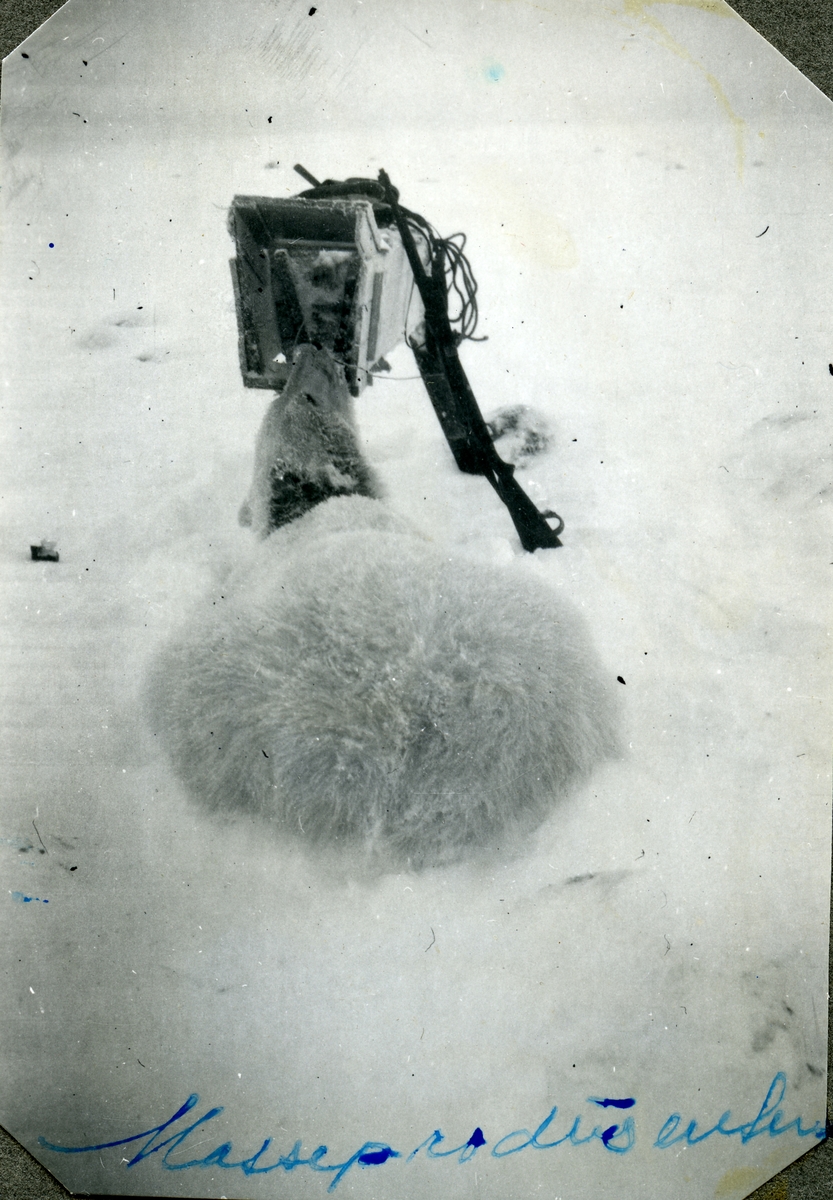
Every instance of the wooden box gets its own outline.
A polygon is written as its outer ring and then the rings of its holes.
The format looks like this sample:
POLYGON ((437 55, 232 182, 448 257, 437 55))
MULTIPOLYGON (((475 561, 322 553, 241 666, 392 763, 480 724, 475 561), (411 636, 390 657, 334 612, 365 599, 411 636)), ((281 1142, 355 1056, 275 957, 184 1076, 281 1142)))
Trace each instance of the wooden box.
POLYGON ((350 393, 357 396, 372 379, 372 366, 412 332, 423 318, 423 308, 401 240, 388 207, 362 198, 290 199, 236 196, 230 209, 230 225, 237 253, 231 263, 236 299, 241 369, 245 386, 281 389, 290 373, 295 346, 307 342, 330 351, 343 366, 350 393))

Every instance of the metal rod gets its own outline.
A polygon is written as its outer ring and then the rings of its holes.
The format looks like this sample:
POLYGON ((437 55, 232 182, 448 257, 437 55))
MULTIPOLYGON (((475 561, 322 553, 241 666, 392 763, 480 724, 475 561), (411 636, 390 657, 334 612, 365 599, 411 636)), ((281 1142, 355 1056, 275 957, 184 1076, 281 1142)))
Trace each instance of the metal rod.
POLYGON ((313 186, 316 187, 321 186, 321 182, 317 179, 300 164, 295 164, 293 169, 303 178, 313 186))

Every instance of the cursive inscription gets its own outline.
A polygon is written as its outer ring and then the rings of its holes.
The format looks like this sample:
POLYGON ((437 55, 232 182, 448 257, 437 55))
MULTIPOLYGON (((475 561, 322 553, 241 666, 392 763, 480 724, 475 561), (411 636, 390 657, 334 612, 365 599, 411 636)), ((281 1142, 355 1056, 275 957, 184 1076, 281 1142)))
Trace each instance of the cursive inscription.
POLYGON ((684 1118, 678 1113, 671 1114, 663 1125, 654 1144, 656 1148, 665 1149, 680 1143, 692 1146, 702 1143, 717 1134, 726 1137, 737 1137, 744 1145, 755 1138, 765 1135, 772 1138, 793 1132, 800 1137, 813 1137, 820 1139, 825 1138, 825 1126, 819 1121, 805 1128, 799 1116, 785 1123, 780 1107, 786 1091, 787 1078, 785 1073, 779 1072, 772 1080, 763 1103, 754 1119, 731 1127, 732 1115, 731 1110, 724 1112, 716 1124, 702 1132, 698 1131, 698 1122, 691 1119, 682 1132, 678 1132, 684 1118))
MULTIPOLYGON (((465 1165, 487 1147, 493 1159, 502 1160, 520 1153, 595 1146, 620 1157, 633 1149, 637 1135, 635 1116, 631 1113, 618 1123, 592 1123, 586 1113, 560 1120, 558 1106, 554 1106, 534 1130, 518 1128, 490 1142, 479 1124, 465 1143, 445 1148, 445 1135, 437 1128, 410 1152, 396 1150, 386 1142, 367 1140, 349 1156, 332 1162, 328 1145, 321 1144, 305 1155, 301 1138, 285 1153, 275 1152, 271 1136, 264 1139, 258 1149, 247 1157, 235 1158, 231 1141, 224 1141, 202 1157, 190 1158, 186 1142, 196 1130, 204 1128, 224 1111, 222 1107, 211 1107, 202 1115, 173 1130, 199 1103, 199 1096, 193 1093, 169 1119, 152 1128, 106 1143, 73 1147, 56 1145, 42 1136, 37 1140, 44 1149, 60 1154, 96 1153, 142 1143, 130 1159, 123 1159, 128 1170, 154 1155, 165 1170, 182 1171, 197 1168, 217 1168, 240 1171, 245 1177, 306 1169, 329 1178, 327 1192, 334 1191, 350 1171, 380 1167, 396 1159, 406 1165, 420 1155, 429 1159, 444 1159, 465 1165)), ((672 1113, 664 1122, 652 1146, 660 1151, 681 1143, 694 1147, 716 1135, 737 1138, 744 1144, 759 1136, 778 1137, 791 1133, 799 1137, 821 1139, 826 1135, 823 1121, 805 1127, 800 1116, 787 1121, 781 1110, 787 1086, 787 1076, 781 1071, 772 1079, 756 1117, 734 1125, 731 1111, 725 1111, 716 1124, 701 1131, 694 1118, 685 1123, 680 1113, 672 1113)), ((636 1106, 635 1097, 612 1098, 589 1097, 587 1103, 604 1109, 629 1110, 636 1106)))

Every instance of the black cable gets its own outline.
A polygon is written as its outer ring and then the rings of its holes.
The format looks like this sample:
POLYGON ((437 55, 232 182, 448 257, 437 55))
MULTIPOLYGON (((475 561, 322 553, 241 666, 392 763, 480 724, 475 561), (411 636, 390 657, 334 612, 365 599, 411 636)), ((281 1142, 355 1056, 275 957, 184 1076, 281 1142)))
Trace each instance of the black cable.
POLYGON ((446 288, 449 296, 456 296, 458 311, 448 316, 458 342, 465 340, 482 341, 487 339, 474 337, 479 318, 477 298, 478 285, 468 257, 465 253, 466 236, 462 231, 445 238, 421 215, 402 207, 401 210, 413 234, 425 244, 430 263, 441 253, 445 264, 446 288))
MULTIPOLYGON (((447 295, 455 298, 457 312, 448 316, 458 344, 464 340, 485 341, 485 337, 474 337, 479 317, 477 298, 478 285, 470 263, 465 253, 466 235, 459 231, 444 239, 424 217, 403 207, 401 211, 414 235, 425 244, 430 265, 441 255, 444 263, 447 295)), ((384 191, 377 180, 352 178, 343 182, 328 180, 322 183, 300 164, 296 164, 294 170, 313 186, 311 190, 317 199, 329 196, 371 195, 383 199, 384 191)))

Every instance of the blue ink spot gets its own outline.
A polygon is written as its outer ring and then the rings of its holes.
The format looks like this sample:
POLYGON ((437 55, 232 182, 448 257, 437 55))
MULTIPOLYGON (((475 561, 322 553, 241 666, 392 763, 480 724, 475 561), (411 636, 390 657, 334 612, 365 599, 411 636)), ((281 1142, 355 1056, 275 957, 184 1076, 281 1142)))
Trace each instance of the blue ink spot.
POLYGON ((486 70, 486 77, 493 82, 498 82, 504 76, 505 72, 504 68, 500 64, 494 63, 489 66, 486 70))
POLYGON ((33 902, 33 901, 47 904, 50 902, 46 899, 42 899, 38 897, 29 896, 19 891, 14 891, 10 893, 14 902, 27 904, 33 902))
POLYGON ((478 1148, 486 1144, 486 1140, 480 1127, 477 1127, 465 1145, 478 1148))
POLYGON ((358 1161, 363 1166, 379 1165, 383 1164, 391 1157, 398 1157, 398 1154, 389 1147, 385 1147, 377 1151, 367 1152, 359 1156, 358 1161))
POLYGON ((49 248, 54 248, 55 245, 54 242, 50 242, 49 244, 49 248))
POLYGON ((612 1138, 618 1133, 619 1129, 618 1125, 613 1125, 602 1133, 602 1140, 604 1145, 608 1146, 612 1138))
POLYGON ((617 1099, 612 1099, 608 1098, 602 1099, 591 1097, 587 1101, 593 1103, 601 1107, 613 1107, 621 1109, 632 1108, 635 1104, 635 1099, 631 1098, 617 1099))

